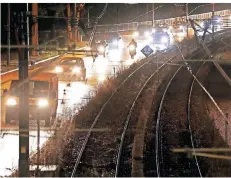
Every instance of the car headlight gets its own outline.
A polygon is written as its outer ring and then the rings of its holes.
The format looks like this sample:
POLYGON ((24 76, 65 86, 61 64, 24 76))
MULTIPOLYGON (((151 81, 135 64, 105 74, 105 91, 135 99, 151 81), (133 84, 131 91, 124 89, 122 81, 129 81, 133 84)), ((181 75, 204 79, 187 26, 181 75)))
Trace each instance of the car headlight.
POLYGON ((219 18, 215 21, 219 23, 221 22, 221 19, 219 18))
POLYGON ((104 53, 105 49, 105 47, 101 46, 98 48, 98 50, 100 53, 104 53))
POLYGON ((149 37, 150 33, 151 32, 146 31, 145 34, 146 37, 149 37))
POLYGON ((162 37, 161 40, 162 43, 167 43, 168 42, 168 38, 166 37, 162 37))
POLYGON ((91 47, 90 46, 86 46, 86 50, 90 51, 91 49, 91 47))
POLYGON ((138 32, 134 32, 133 35, 135 37, 139 36, 139 33, 138 32))
POLYGON ((113 40, 113 45, 118 45, 118 41, 116 39, 114 42, 113 40))
POLYGON ((129 48, 129 50, 135 50, 135 46, 134 45, 130 45, 129 48))
POLYGON ((46 99, 39 99, 37 103, 38 107, 43 108, 47 106, 48 106, 48 100, 46 99))
POLYGON ((58 66, 57 65, 55 69, 56 73, 60 73, 64 71, 63 70, 62 67, 58 66))
POLYGON ((153 38, 149 38, 148 41, 150 43, 152 43, 153 42, 153 38))
POLYGON ((73 73, 79 73, 81 70, 81 68, 79 67, 74 67, 72 70, 73 73))
POLYGON ((106 80, 106 76, 105 75, 102 75, 98 76, 98 81, 101 82, 105 81, 106 80))
POLYGON ((6 104, 9 106, 15 106, 17 103, 15 98, 8 98, 6 104))

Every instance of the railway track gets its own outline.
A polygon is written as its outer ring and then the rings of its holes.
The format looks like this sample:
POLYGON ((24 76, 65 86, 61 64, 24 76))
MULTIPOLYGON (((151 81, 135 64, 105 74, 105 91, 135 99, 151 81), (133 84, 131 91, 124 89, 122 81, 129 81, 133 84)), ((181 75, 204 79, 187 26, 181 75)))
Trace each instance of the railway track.
MULTIPOLYGON (((72 153, 72 159, 67 167, 65 176, 69 176, 73 177, 78 176, 118 176, 120 169, 120 160, 123 148, 124 139, 133 110, 137 100, 148 83, 155 74, 155 71, 149 70, 155 68, 155 62, 153 62, 153 58, 151 58, 135 70, 113 91, 111 95, 100 110, 100 111, 95 118, 87 134, 83 133, 77 134, 82 135, 82 139, 77 139, 75 149, 72 153), (125 110, 121 111, 122 114, 118 115, 118 120, 121 121, 120 117, 121 118, 126 118, 125 123, 119 126, 117 122, 108 118, 108 110, 113 112, 109 114, 114 116, 113 111, 114 104, 119 105, 124 105, 125 110), (110 126, 117 125, 116 129, 114 128, 108 132, 98 133, 94 132, 94 128, 100 129, 104 129, 103 126, 108 125, 110 126), (135 78, 141 75, 140 69, 147 72, 153 71, 152 72, 141 77, 141 80, 134 84, 130 78, 135 78), (116 100, 113 104, 110 103, 112 98, 121 98, 116 100), (124 90, 123 95, 117 96, 122 91, 120 90, 124 90), (124 129, 121 132, 121 127, 124 129), (92 172, 88 170, 94 170, 92 172), (104 174, 106 171, 106 175, 104 174)), ((162 65, 161 68, 170 61, 173 59, 167 59, 167 62, 162 65)), ((118 110, 115 112, 119 113, 118 110)))
MULTIPOLYGON (((126 118, 125 116, 131 102, 131 98, 135 97, 137 92, 140 90, 138 90, 140 86, 141 85, 138 85, 139 82, 135 83, 134 82, 134 77, 137 78, 141 75, 143 74, 139 72, 139 68, 152 74, 153 68, 155 69, 156 64, 154 59, 152 58, 151 58, 132 73, 112 92, 112 94, 103 106, 97 116, 96 116, 94 121, 90 128, 90 129, 86 136, 82 136, 85 138, 81 141, 81 147, 77 148, 77 150, 81 150, 77 153, 78 156, 74 158, 76 158, 75 165, 73 170, 71 176, 76 176, 77 174, 77 169, 78 169, 80 165, 89 165, 89 161, 84 161, 84 155, 89 155, 87 156, 91 158, 87 160, 95 159, 93 154, 92 156, 90 150, 97 148, 91 148, 91 145, 102 145, 105 143, 95 143, 96 140, 100 140, 104 142, 108 141, 104 138, 108 138, 112 139, 113 135, 116 135, 117 130, 114 129, 114 130, 108 133, 101 133, 99 134, 94 132, 93 130, 98 128, 102 128, 103 125, 111 125, 110 123, 105 124, 105 122, 109 122, 107 118, 103 114, 107 112, 107 109, 111 110, 112 105, 115 106, 115 105, 110 103, 111 99, 114 98, 119 98, 117 94, 122 92, 120 91, 127 90, 122 93, 126 94, 122 98, 126 99, 123 101, 114 101, 117 105, 122 103, 125 105, 124 110, 121 110, 122 113, 124 113, 122 117, 126 118), (133 92, 128 92, 131 91, 131 87, 133 88, 133 92), (129 80, 129 79, 133 77, 133 80, 129 80), (112 135, 109 138, 108 135, 112 135), (97 137, 101 137, 102 138, 97 138, 97 137)), ((142 76, 140 81, 142 84, 142 81, 145 81, 145 76, 142 76)), ((159 54, 153 57, 159 57, 165 54, 159 54)), ((100 167, 105 167, 105 163, 100 163, 104 166, 100 167)), ((114 124, 116 123, 112 123, 112 126, 114 124)), ((170 51, 171 55, 173 54, 170 51)), ((113 142, 112 140, 109 142, 113 142)), ((169 58, 168 63, 170 60, 169 58)))
MULTIPOLYGON (((87 145, 89 145, 92 143, 88 143, 93 134, 95 135, 98 133, 93 133, 95 128, 102 127, 99 125, 103 125, 102 123, 98 123, 98 120, 106 120, 101 118, 103 114, 106 107, 110 107, 109 105, 112 98, 116 98, 117 97, 116 94, 120 92, 117 91, 125 90, 123 89, 128 88, 127 85, 134 85, 129 79, 134 77, 138 77, 142 73, 136 74, 141 71, 139 70, 142 69, 147 71, 151 70, 152 72, 151 68, 155 66, 155 61, 153 61, 153 58, 160 56, 164 54, 159 54, 149 59, 131 73, 126 79, 122 81, 118 87, 113 91, 111 95, 108 99, 104 104, 95 118, 94 121, 91 126, 88 133, 80 133, 84 139, 81 139, 81 147, 76 148, 77 153, 72 153, 76 155, 75 158, 75 162, 74 166, 67 166, 67 169, 71 168, 69 167, 74 167, 70 175, 70 171, 66 171, 68 172, 68 176, 76 176, 77 170, 79 166, 80 162, 83 162, 83 153, 87 151, 86 150, 87 145)), ((128 96, 128 98, 130 97, 132 96, 128 96)), ((131 95, 133 94, 134 96, 133 92, 131 95)), ((135 86, 138 87, 140 86, 135 86)))
POLYGON ((187 86, 190 82, 186 81, 191 78, 191 75, 186 75, 185 73, 187 69, 183 68, 183 66, 180 66, 171 78, 166 87, 161 100, 159 107, 156 125, 156 140, 155 144, 156 152, 156 171, 158 177, 167 176, 199 176, 198 174, 194 174, 196 170, 194 164, 194 160, 187 159, 187 155, 180 156, 175 154, 170 152, 172 148, 181 147, 191 147, 192 142, 189 141, 188 123, 186 119, 188 115, 185 113, 187 104, 187 96, 188 92, 187 86), (178 82, 180 74, 185 74, 184 77, 184 84, 181 84, 178 82), (182 93, 175 98, 173 96, 178 92, 182 93), (176 107, 176 102, 178 104, 176 107), (172 102, 172 100, 176 100, 172 102), (175 105, 172 104, 175 103, 175 105))
MULTIPOLYGON (((180 66, 170 80, 167 85, 165 89, 159 106, 156 125, 155 132, 155 145, 156 175, 159 177, 172 176, 176 177, 189 176, 198 176, 202 177, 201 169, 196 156, 190 158, 187 154, 180 154, 172 153, 171 149, 181 147, 188 147, 195 148, 192 130, 191 127, 191 120, 190 116, 191 110, 191 99, 193 88, 195 83, 195 79, 192 75, 180 74, 183 70, 182 66, 180 66), (184 76, 184 78, 189 80, 183 80, 184 84, 179 83, 179 79, 175 79, 179 76, 184 76)), ((194 65, 192 71, 197 71, 192 73, 196 76, 204 66, 205 62, 201 64, 201 61, 199 66, 194 65)))

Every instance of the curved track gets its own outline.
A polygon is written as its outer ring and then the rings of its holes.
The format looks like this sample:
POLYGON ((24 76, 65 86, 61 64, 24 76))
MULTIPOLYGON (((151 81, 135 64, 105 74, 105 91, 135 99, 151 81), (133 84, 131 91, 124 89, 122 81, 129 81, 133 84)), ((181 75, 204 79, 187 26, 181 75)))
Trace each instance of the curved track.
POLYGON ((75 163, 74 168, 71 174, 71 177, 75 177, 76 175, 77 170, 80 162, 81 162, 82 157, 87 145, 92 134, 92 131, 95 127, 98 122, 100 117, 104 110, 108 105, 113 97, 115 97, 116 94, 119 89, 120 91, 122 87, 126 87, 123 85, 128 82, 131 77, 135 75, 138 71, 146 66, 148 66, 148 64, 153 63, 153 59, 156 57, 158 57, 163 54, 159 54, 152 57, 147 61, 132 72, 126 79, 121 82, 117 88, 113 91, 111 95, 103 105, 99 112, 95 118, 94 121, 91 126, 87 134, 84 139, 83 143, 76 159, 75 163))
MULTIPOLYGON (((84 160, 84 152, 85 152, 88 145, 94 145, 94 141, 93 144, 88 142, 92 136, 93 130, 96 126, 98 123, 98 127, 101 127, 98 121, 100 121, 99 117, 100 118, 106 107, 108 107, 109 103, 110 103, 112 98, 116 96, 118 90, 119 90, 128 82, 130 78, 136 74, 140 69, 145 67, 148 64, 152 63, 154 57, 144 63, 132 72, 127 78, 122 81, 119 85, 112 93, 105 103, 103 105, 99 112, 95 118, 86 136, 84 136, 84 140, 75 160, 76 160, 75 163, 73 171, 72 169, 71 177, 74 177, 78 175, 78 170, 77 172, 80 163, 85 161, 84 160)), ((111 169, 115 169, 115 173, 114 171, 113 175, 118 176, 119 174, 121 152, 122 152, 124 142, 126 131, 128 127, 131 116, 131 112, 132 113, 137 100, 141 94, 147 84, 154 75, 155 75, 156 71, 155 71, 151 73, 148 78, 144 80, 144 84, 142 84, 141 89, 137 91, 137 93, 134 98, 134 100, 132 99, 131 107, 130 108, 125 121, 125 124, 123 124, 123 130, 121 136, 117 136, 119 137, 119 144, 115 144, 118 146, 118 151, 116 154, 116 163, 110 167, 114 167, 111 169)), ((172 60, 170 59, 169 59, 159 68, 161 68, 168 62, 172 60)), ((179 70, 180 70, 182 66, 177 70, 176 74, 179 70)), ((175 74, 171 80, 174 79, 175 74)), ((166 89, 165 94, 167 90, 168 89, 166 89)), ((156 57, 159 55, 155 56, 156 57)))
MULTIPOLYGON (((196 156, 194 156, 194 161, 188 158, 186 154, 182 155, 178 155, 177 153, 170 153, 172 148, 180 146, 181 147, 186 147, 184 146, 195 148, 194 143, 193 135, 191 127, 190 117, 191 105, 191 98, 193 87, 195 83, 196 77, 205 63, 205 62, 198 67, 194 67, 195 75, 187 69, 190 73, 192 80, 190 85, 189 83, 189 90, 185 85, 185 88, 182 87, 181 91, 187 100, 187 103, 185 100, 186 105, 180 103, 176 106, 180 113, 182 109, 178 109, 184 107, 187 115, 181 114, 177 114, 174 110, 174 105, 168 102, 170 99, 174 100, 172 96, 175 90, 178 90, 173 88, 173 81, 175 78, 175 87, 177 89, 176 78, 179 73, 183 68, 179 67, 168 83, 165 89, 159 105, 157 120, 156 124, 155 148, 156 172, 158 177, 165 176, 198 176, 202 177, 201 170, 196 156), (172 108, 167 107, 165 103, 164 107, 164 102, 171 104, 172 108), (186 116, 186 121, 183 120, 184 116, 186 116), (180 138, 174 138, 175 135, 180 138), (167 94, 169 98, 167 101, 167 94), (189 93, 186 94, 188 89, 189 93), (182 120, 180 121, 174 121, 176 120, 182 120), (174 136, 169 136, 173 134, 174 136)), ((177 98, 175 103, 179 102, 177 98)))

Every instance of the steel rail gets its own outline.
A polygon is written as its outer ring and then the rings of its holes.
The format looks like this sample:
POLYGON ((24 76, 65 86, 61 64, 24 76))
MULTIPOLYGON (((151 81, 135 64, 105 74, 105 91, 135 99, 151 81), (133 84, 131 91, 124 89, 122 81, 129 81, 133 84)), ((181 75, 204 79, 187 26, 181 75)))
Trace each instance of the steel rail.
MULTIPOLYGON (((156 156, 156 160, 157 176, 160 177, 160 173, 159 156, 159 132, 161 112, 162 110, 163 104, 165 97, 167 91, 172 81, 175 77, 179 71, 183 66, 183 63, 174 74, 170 80, 168 84, 165 89, 164 93, 163 93, 161 101, 159 106, 157 119, 156 128, 156 138, 155 142, 156 148, 155 147, 156 156)), ((194 74, 188 69, 187 69, 190 73, 192 75, 193 79, 190 90, 190 94, 188 99, 187 110, 187 118, 189 122, 190 137, 191 143, 194 150, 194 143, 193 141, 191 128, 190 121, 190 99, 192 91, 192 88, 195 81, 199 81, 198 80, 194 74)), ((199 173, 201 177, 203 177, 202 176, 198 162, 196 156, 195 152, 194 154, 196 163, 198 170, 199 173)), ((184 62, 186 63, 186 66, 188 66, 187 61, 183 55, 181 51, 180 52, 181 54, 184 62)), ((198 74, 201 68, 204 65, 205 61, 200 67, 197 72, 196 75, 198 74)), ((200 49, 200 50, 196 52, 193 56, 198 53, 202 51, 204 49, 200 49)), ((219 33, 217 36, 221 35, 225 33, 223 33, 221 31, 221 34, 219 33)), ((210 46, 211 44, 207 45, 210 46)), ((178 49, 180 50, 179 46, 178 49)))
POLYGON ((149 82, 154 76, 158 71, 158 70, 162 68, 170 61, 174 58, 175 58, 175 56, 171 58, 170 58, 162 65, 156 70, 152 73, 143 85, 142 88, 141 88, 133 102, 128 114, 124 125, 123 130, 121 137, 121 141, 119 145, 119 149, 117 155, 116 167, 115 176, 116 177, 118 176, 120 167, 120 160, 123 147, 124 143, 124 141, 126 133, 131 117, 133 111, 135 106, 138 99, 141 95, 144 90, 144 89, 147 85, 149 82))
MULTIPOLYGON (((78 166, 82 157, 82 155, 84 151, 88 141, 91 135, 92 131, 103 111, 108 104, 111 100, 112 98, 115 94, 127 80, 131 78, 134 74, 147 64, 151 62, 153 59, 153 56, 151 59, 147 61, 143 64, 134 70, 128 77, 123 80, 115 90, 113 90, 110 96, 105 103, 104 103, 99 112, 95 118, 94 121, 91 126, 87 134, 87 135, 84 140, 84 143, 83 143, 77 158, 76 161, 71 177, 74 177, 78 166)), ((159 56, 157 55, 155 56, 154 57, 155 57, 159 56)))
POLYGON ((156 139, 155 143, 156 147, 155 149, 156 153, 156 162, 157 172, 157 176, 160 177, 159 155, 159 129, 160 125, 161 113, 163 105, 164 100, 168 89, 172 81, 183 66, 183 65, 179 67, 173 75, 167 85, 162 96, 158 111, 157 121, 156 126, 156 139))
MULTIPOLYGON (((81 160, 82 156, 87 144, 90 137, 93 129, 97 122, 98 122, 99 118, 101 115, 103 111, 107 105, 110 101, 111 99, 124 83, 133 75, 140 69, 147 64, 153 60, 151 59, 150 59, 133 71, 127 78, 123 80, 115 90, 113 90, 110 96, 105 103, 104 103, 99 112, 95 118, 86 136, 82 145, 79 153, 76 159, 75 165, 73 170, 72 173, 71 177, 74 177, 76 173, 78 166, 81 160)), ((153 57, 156 57, 160 55, 160 54, 157 55, 153 57)), ((171 50, 172 50, 172 48, 168 49, 171 50)))
MULTIPOLYGON (((193 150, 193 153, 195 153, 195 147, 193 139, 193 135, 191 125, 191 99, 193 87, 195 82, 195 78, 194 77, 191 85, 188 99, 187 110, 187 116, 188 124, 188 128, 190 132, 190 138, 193 150)), ((197 155, 194 155, 195 160, 197 167, 200 177, 202 177, 202 175, 199 164, 197 159, 197 155)), ((197 72, 195 76, 197 76, 201 69, 205 63, 205 61, 200 67, 197 72)))

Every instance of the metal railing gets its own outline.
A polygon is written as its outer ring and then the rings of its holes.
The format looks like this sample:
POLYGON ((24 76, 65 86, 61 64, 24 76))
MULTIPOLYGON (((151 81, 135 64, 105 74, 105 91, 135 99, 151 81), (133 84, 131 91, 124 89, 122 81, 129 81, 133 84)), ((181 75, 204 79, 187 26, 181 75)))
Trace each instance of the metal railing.
MULTIPOLYGON (((136 30, 139 25, 152 25, 152 21, 145 21, 141 22, 136 22, 126 23, 114 24, 102 25, 98 25, 97 28, 96 33, 116 32, 135 30, 136 30)), ((161 23, 165 23, 169 25, 171 25, 176 21, 182 20, 184 21, 186 20, 186 16, 180 16, 182 17, 178 17, 165 19, 156 20, 154 21, 156 24, 161 23)), ((194 20, 199 21, 211 18, 212 16, 212 12, 208 12, 208 13, 199 14, 189 15, 189 18, 194 20)), ((226 9, 228 10, 216 11, 215 10, 215 15, 222 16, 227 16, 231 15, 231 9, 226 9)))
MULTIPOLYGON (((152 25, 152 21, 144 21, 142 22, 133 22, 127 23, 113 24, 101 25, 97 25, 96 32, 96 33, 101 34, 99 33, 116 32, 124 32, 129 31, 136 30, 139 25, 152 25)), ((183 16, 179 17, 165 19, 155 20, 155 23, 165 23, 172 26, 173 22, 181 20, 185 21, 186 20, 186 16, 183 16)), ((211 18, 212 16, 212 12, 208 12, 208 13, 199 14, 189 15, 189 18, 194 20, 199 21, 211 18)), ((45 41, 49 41, 52 36, 52 35, 51 31, 40 31, 39 33, 40 39, 44 40, 45 41)), ((216 11, 215 10, 215 15, 222 16, 230 16, 231 14, 231 9, 226 9, 228 10, 216 11)), ((67 32, 62 30, 56 30, 55 32, 55 36, 67 36, 67 32)))

